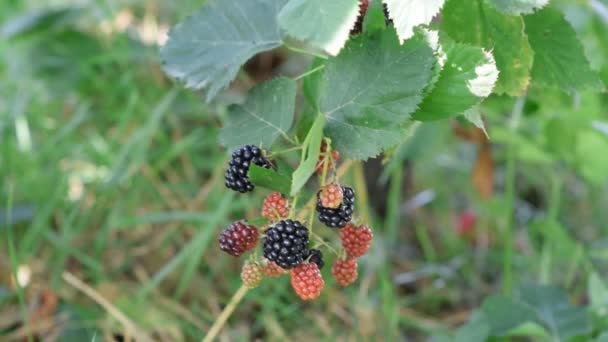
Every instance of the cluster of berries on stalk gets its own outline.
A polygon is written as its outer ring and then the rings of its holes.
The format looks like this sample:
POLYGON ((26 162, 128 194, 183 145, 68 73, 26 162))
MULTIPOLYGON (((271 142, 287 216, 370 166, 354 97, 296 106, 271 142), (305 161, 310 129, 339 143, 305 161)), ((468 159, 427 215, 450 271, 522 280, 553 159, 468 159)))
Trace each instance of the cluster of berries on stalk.
MULTIPOLYGON (((257 287, 265 277, 275 278, 286 274, 290 275, 292 287, 298 296, 305 300, 313 299, 319 296, 325 284, 321 271, 325 264, 321 246, 328 246, 337 256, 330 271, 339 285, 346 286, 354 282, 357 277, 357 258, 365 254, 369 248, 372 237, 372 231, 366 225, 358 226, 352 223, 355 203, 355 191, 350 187, 337 184, 336 166, 340 154, 331 148, 327 142, 323 141, 315 171, 321 178, 321 187, 316 196, 316 203, 308 211, 311 219, 315 209, 319 221, 329 228, 340 229, 341 249, 331 248, 326 241, 311 231, 313 222, 307 222, 296 219, 294 202, 279 192, 273 192, 267 195, 262 204, 261 216, 268 221, 261 227, 257 227, 244 220, 235 221, 221 233, 219 239, 219 246, 221 250, 235 257, 241 257, 244 253, 254 250, 259 243, 262 247, 262 257, 255 250, 242 266, 241 278, 245 286, 252 288, 257 287), (334 174, 333 181, 326 185, 325 180, 330 173, 334 174)), ((251 192, 256 187, 249 178, 249 168, 253 164, 269 169, 275 167, 262 149, 254 145, 245 145, 233 151, 225 176, 225 187, 241 193, 251 192)))

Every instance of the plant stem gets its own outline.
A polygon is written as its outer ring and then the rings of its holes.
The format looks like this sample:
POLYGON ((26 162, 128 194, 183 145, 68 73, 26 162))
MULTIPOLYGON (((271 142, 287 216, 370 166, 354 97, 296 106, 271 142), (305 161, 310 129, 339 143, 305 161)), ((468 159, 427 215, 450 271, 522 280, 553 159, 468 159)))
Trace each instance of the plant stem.
POLYGON ((505 210, 506 214, 506 224, 504 232, 503 271, 503 292, 508 295, 512 293, 513 279, 512 273, 513 269, 513 225, 514 223, 513 216, 515 197, 516 156, 516 132, 519 125, 525 102, 525 95, 516 100, 511 116, 509 124, 510 132, 508 149, 507 154, 505 192, 506 206, 505 210))
POLYGON ((311 232, 310 231, 311 237, 312 237, 318 242, 326 247, 331 251, 338 256, 340 256, 339 252, 325 241, 319 236, 318 235, 311 232))
POLYGON ((355 162, 353 172, 354 177, 355 187, 357 191, 357 197, 359 212, 365 224, 372 225, 371 218, 369 211, 369 202, 367 186, 364 173, 363 164, 362 162, 355 162))
POLYGON ((214 340, 217 336, 220 331, 225 324, 227 320, 239 303, 244 297, 248 290, 248 288, 243 284, 232 297, 230 301, 215 321, 207 334, 201 342, 210 342, 214 340))
POLYGON ((303 149, 303 147, 301 146, 297 146, 295 147, 294 147, 278 151, 270 153, 266 156, 271 157, 272 157, 283 154, 303 149))
POLYGON ((325 55, 315 52, 299 48, 285 44, 284 46, 289 50, 294 52, 319 58, 323 59, 327 59, 329 58, 325 55))
POLYGON ((297 76, 292 79, 293 81, 297 81, 308 76, 317 72, 323 69, 324 69, 325 65, 324 64, 316 67, 303 73, 303 74, 297 76))

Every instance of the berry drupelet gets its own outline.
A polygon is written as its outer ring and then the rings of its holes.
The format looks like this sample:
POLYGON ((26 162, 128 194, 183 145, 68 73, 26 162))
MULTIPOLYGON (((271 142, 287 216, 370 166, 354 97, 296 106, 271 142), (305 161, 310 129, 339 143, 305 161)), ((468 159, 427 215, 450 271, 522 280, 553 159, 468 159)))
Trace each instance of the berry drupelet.
POLYGON ((233 151, 225 177, 225 185, 226 187, 241 193, 249 192, 253 190, 255 186, 249 181, 248 174, 250 165, 253 164, 266 168, 271 168, 272 166, 268 160, 264 157, 261 149, 254 145, 245 145, 233 151))
POLYGON ((341 205, 335 209, 322 206, 321 191, 317 192, 317 204, 316 208, 318 215, 319 221, 332 228, 342 228, 351 221, 354 210, 355 196, 354 189, 344 186, 342 188, 343 197, 341 205))
POLYGON ((309 240, 309 232, 307 228, 303 226, 300 222, 288 219, 279 222, 269 228, 265 233, 263 245, 264 257, 270 261, 274 262, 279 266, 285 269, 291 269, 303 262, 308 252, 307 247, 309 240))
POLYGON ((247 224, 243 221, 237 221, 233 223, 220 234, 219 241, 220 249, 233 256, 238 257, 245 252, 255 247, 258 239, 258 231, 256 227, 247 224))

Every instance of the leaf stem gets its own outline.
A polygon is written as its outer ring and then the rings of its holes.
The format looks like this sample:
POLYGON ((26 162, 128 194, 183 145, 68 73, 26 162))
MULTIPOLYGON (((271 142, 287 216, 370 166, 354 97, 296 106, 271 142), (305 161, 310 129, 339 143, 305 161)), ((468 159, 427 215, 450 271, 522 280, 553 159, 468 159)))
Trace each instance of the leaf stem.
POLYGON ((510 295, 512 291, 513 283, 513 236, 513 227, 514 222, 513 217, 514 203, 516 199, 515 196, 516 157, 516 133, 522 115, 525 102, 525 95, 516 100, 511 116, 509 124, 510 133, 506 165, 506 181, 505 188, 506 206, 505 210, 506 214, 506 220, 503 240, 505 244, 503 253, 503 290, 505 294, 510 295))
POLYGON ((303 149, 303 147, 299 145, 298 146, 282 150, 274 152, 268 154, 267 157, 272 157, 283 154, 298 150, 303 149))
POLYGON ((334 248, 330 245, 318 235, 310 231, 310 235, 315 239, 315 241, 323 245, 329 249, 332 252, 338 256, 340 256, 340 253, 334 248))
POLYGON ((324 69, 325 65, 324 64, 318 66, 299 75, 293 78, 293 81, 297 81, 301 79, 311 75, 323 69, 324 69))
POLYGON ((248 290, 248 289, 245 285, 241 285, 241 286, 233 296, 227 306, 223 310, 214 323, 207 334, 201 342, 210 342, 214 340, 217 336, 219 332, 225 324, 227 320, 239 303, 244 297, 248 290))
POLYGON ((294 52, 319 58, 324 59, 328 59, 328 56, 312 51, 311 51, 304 49, 299 48, 285 44, 283 45, 289 50, 294 52))

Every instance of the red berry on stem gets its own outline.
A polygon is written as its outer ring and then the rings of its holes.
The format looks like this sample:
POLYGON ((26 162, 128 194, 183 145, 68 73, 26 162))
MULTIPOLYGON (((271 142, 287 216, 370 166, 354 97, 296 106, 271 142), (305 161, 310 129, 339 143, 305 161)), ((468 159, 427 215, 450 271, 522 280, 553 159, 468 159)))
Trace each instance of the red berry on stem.
POLYGON ((357 269, 358 264, 356 258, 350 258, 345 260, 337 259, 334 263, 331 270, 334 277, 338 283, 342 286, 346 286, 352 283, 356 280, 358 276, 357 269))
POLYGON ((371 230, 368 226, 364 225, 357 227, 353 224, 349 222, 340 232, 343 247, 346 251, 348 256, 352 258, 359 257, 365 255, 369 249, 371 242, 373 238, 373 234, 371 230))
POLYGON ((271 220, 275 221, 289 216, 289 205, 286 198, 282 194, 278 192, 272 192, 265 198, 263 203, 262 210, 262 216, 271 220))
POLYGON ((303 263, 292 269, 291 274, 291 284, 298 296, 304 300, 310 300, 319 296, 324 286, 324 281, 316 263, 312 262, 306 262, 308 263, 303 263))
POLYGON ((256 246, 258 238, 258 232, 256 227, 247 224, 241 220, 233 223, 221 233, 219 239, 220 249, 233 256, 238 257, 245 252, 252 249, 256 246))

